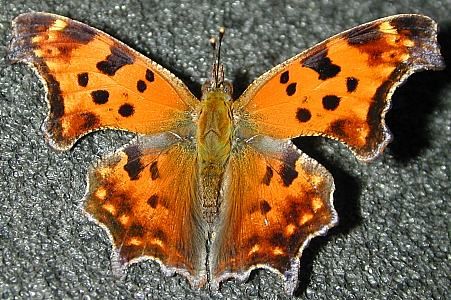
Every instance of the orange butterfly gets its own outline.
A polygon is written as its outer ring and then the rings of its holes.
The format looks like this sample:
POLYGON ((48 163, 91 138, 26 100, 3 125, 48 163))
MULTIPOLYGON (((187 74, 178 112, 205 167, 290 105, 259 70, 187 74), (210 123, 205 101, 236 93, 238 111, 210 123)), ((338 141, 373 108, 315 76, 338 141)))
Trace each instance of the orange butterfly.
POLYGON ((130 264, 147 258, 159 262, 165 274, 181 273, 195 286, 209 285, 211 289, 217 290, 221 281, 230 278, 245 280, 253 269, 266 268, 283 276, 287 293, 293 293, 297 283, 300 257, 304 248, 313 237, 323 234, 338 222, 332 199, 334 188, 333 179, 326 169, 297 149, 290 141, 293 137, 319 135, 342 141, 361 160, 368 161, 380 154, 391 138, 384 120, 394 89, 416 70, 442 69, 444 65, 436 40, 437 24, 427 17, 419 15, 397 15, 370 22, 339 34, 280 64, 261 76, 234 102, 231 96, 231 85, 225 80, 218 50, 210 81, 204 83, 202 99, 196 99, 182 82, 167 70, 103 32, 64 17, 45 13, 26 13, 14 19, 10 56, 13 61, 23 61, 35 67, 45 83, 50 110, 45 125, 45 133, 51 145, 56 149, 67 150, 82 136, 92 131, 107 128, 125 130, 140 134, 129 144, 100 161, 89 173, 85 204, 85 211, 108 232, 113 244, 113 258, 118 271, 130 264))

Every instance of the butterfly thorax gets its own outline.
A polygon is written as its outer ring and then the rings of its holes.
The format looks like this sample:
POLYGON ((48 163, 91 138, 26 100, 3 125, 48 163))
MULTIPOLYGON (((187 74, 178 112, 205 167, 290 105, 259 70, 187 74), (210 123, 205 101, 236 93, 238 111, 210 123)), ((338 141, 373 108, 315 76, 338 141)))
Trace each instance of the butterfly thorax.
POLYGON ((225 169, 231 150, 232 131, 231 97, 228 92, 220 89, 214 89, 205 93, 200 104, 199 118, 197 124, 197 145, 199 176, 199 185, 200 196, 202 200, 203 216, 208 223, 212 224, 217 214, 219 205, 218 201, 220 186, 225 169))

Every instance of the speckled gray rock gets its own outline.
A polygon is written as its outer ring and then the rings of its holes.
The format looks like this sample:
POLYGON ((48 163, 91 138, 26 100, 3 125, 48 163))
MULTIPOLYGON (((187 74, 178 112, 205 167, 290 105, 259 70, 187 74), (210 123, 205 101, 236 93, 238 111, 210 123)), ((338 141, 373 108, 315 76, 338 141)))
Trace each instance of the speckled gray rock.
MULTIPOLYGON (((4 299, 23 298, 41 299, 45 298, 196 299, 286 299, 280 278, 266 271, 256 271, 245 285, 227 281, 216 295, 191 289, 182 277, 163 277, 156 263, 145 262, 132 266, 124 280, 117 280, 112 275, 110 263, 110 243, 103 230, 87 220, 78 208, 85 189, 85 174, 91 162, 124 144, 132 135, 112 131, 99 133, 85 137, 70 152, 56 153, 45 142, 39 128, 47 113, 43 87, 31 70, 23 65, 11 65, 4 59, 12 18, 25 11, 46 11, 68 16, 104 30, 165 66, 183 79, 197 95, 200 91, 200 84, 207 76, 211 59, 208 37, 222 24, 228 28, 223 57, 229 79, 233 80, 237 95, 257 76, 276 64, 331 35, 358 24, 395 13, 419 13, 428 15, 438 21, 442 29, 440 38, 447 62, 451 65, 451 4, 449 0, 425 1, 420 0, 388 2, 359 0, 319 1, 139 1, 135 0, 125 1, 12 1, 0 0, 0 298, 4 299)), ((395 137, 394 141, 381 158, 370 164, 363 164, 356 161, 345 147, 337 143, 316 138, 297 139, 296 144, 327 167, 333 173, 336 183, 335 202, 341 223, 325 237, 315 239, 304 253, 297 296, 304 299, 445 299, 450 285, 449 247, 451 112, 451 71, 427 72, 414 75, 396 92, 388 123, 395 137)))

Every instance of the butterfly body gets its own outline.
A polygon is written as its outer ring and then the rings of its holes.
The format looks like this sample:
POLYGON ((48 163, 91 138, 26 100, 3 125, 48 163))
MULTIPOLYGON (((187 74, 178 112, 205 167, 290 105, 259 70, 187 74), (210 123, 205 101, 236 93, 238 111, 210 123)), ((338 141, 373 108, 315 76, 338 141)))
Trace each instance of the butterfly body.
POLYGON ((117 270, 147 258, 158 262, 165 274, 180 273, 194 286, 208 285, 217 290, 220 283, 228 278, 247 279, 252 269, 263 268, 273 271, 284 279, 287 292, 292 294, 297 284, 300 255, 310 240, 337 224, 338 219, 333 204, 334 182, 329 172, 294 146, 289 139, 299 136, 321 135, 343 142, 361 160, 368 161, 380 154, 392 137, 385 125, 385 117, 394 89, 416 70, 441 69, 444 65, 436 40, 437 24, 429 18, 419 15, 396 15, 361 25, 337 35, 297 55, 262 75, 237 99, 232 101, 230 87, 223 80, 223 69, 217 62, 214 66, 212 80, 204 86, 202 99, 196 99, 184 84, 167 70, 110 36, 85 24, 60 16, 44 13, 29 13, 18 16, 13 22, 12 40, 9 50, 9 58, 14 61, 23 61, 33 66, 45 84, 50 111, 43 129, 52 146, 61 150, 68 150, 78 138, 92 131, 107 128, 131 131, 139 135, 134 140, 95 164, 88 174, 88 184, 84 200, 84 209, 90 218, 105 229, 113 244, 112 257, 117 270))
POLYGON ((233 129, 231 102, 231 96, 221 91, 216 92, 209 92, 199 104, 200 108, 200 112, 197 122, 197 140, 199 159, 204 163, 212 163, 225 164, 226 161, 230 153, 232 141, 233 129))
POLYGON ((233 128, 230 103, 231 99, 230 95, 218 90, 208 92, 199 104, 200 108, 199 117, 197 121, 197 136, 196 140, 198 157, 199 175, 199 195, 202 199, 203 214, 207 222, 212 225, 217 214, 219 206, 218 204, 219 192, 226 165, 229 158, 232 145, 232 138, 233 128))
POLYGON ((232 142, 233 127, 231 111, 231 96, 227 93, 219 89, 206 92, 203 99, 199 104, 200 108, 197 123, 196 141, 198 157, 199 175, 199 194, 202 199, 202 205, 206 221, 211 225, 217 215, 219 206, 218 204, 219 192, 224 171, 231 152, 232 142))

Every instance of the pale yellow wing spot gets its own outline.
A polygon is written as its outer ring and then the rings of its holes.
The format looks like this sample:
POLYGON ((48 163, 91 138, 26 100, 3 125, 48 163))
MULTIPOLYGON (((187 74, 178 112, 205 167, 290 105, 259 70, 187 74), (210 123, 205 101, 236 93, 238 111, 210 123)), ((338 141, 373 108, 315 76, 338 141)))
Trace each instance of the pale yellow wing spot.
POLYGON ((112 204, 109 203, 102 205, 103 209, 104 209, 110 213, 112 215, 116 215, 117 212, 115 206, 112 204))
POLYGON ((130 217, 127 215, 124 214, 119 217, 119 222, 124 226, 125 226, 129 225, 130 217))
POLYGON ((286 230, 285 231, 287 236, 291 236, 295 231, 297 227, 296 225, 290 223, 290 225, 289 223, 286 227, 286 230))
POLYGON ((248 255, 251 255, 259 251, 260 250, 260 246, 257 244, 253 246, 249 252, 248 255))
POLYGON ((312 220, 314 216, 312 213, 308 212, 304 212, 301 216, 299 221, 299 225, 304 225, 308 222, 312 220))
POLYGON ((277 256, 285 254, 285 252, 279 247, 275 247, 272 252, 273 252, 273 254, 277 256))
POLYGON ((143 241, 138 238, 134 237, 133 237, 129 240, 128 244, 134 246, 141 246, 143 243, 143 241))
POLYGON ((311 202, 311 206, 314 212, 315 212, 322 208, 323 206, 322 200, 321 199, 317 197, 313 197, 311 202))
POLYGON ((95 193, 95 197, 100 198, 98 199, 102 200, 106 197, 107 193, 107 190, 104 188, 102 187, 98 189, 95 193))

